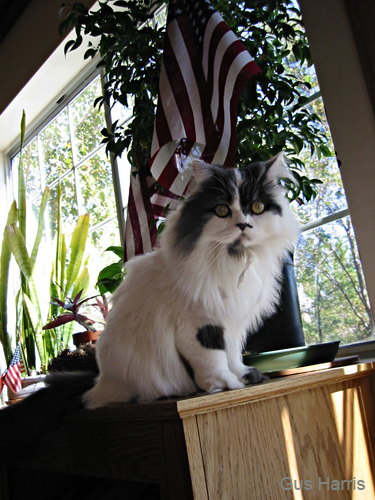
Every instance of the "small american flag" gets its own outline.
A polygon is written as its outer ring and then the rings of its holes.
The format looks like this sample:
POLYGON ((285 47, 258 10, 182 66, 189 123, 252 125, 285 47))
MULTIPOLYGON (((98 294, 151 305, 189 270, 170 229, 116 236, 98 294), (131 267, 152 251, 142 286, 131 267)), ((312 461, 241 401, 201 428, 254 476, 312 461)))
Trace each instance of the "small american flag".
POLYGON ((21 357, 20 343, 18 343, 10 364, 8 368, 1 376, 0 388, 1 388, 0 394, 1 393, 4 385, 5 385, 15 393, 19 392, 22 388, 21 379, 21 374, 24 369, 24 363, 21 357))
POLYGON ((164 189, 162 198, 158 198, 157 206, 170 205, 172 209, 179 198, 188 192, 192 172, 184 167, 188 159, 201 158, 210 163, 234 167, 236 152, 236 135, 235 131, 238 100, 245 84, 261 71, 256 63, 208 0, 170 0, 167 24, 167 30, 160 77, 158 104, 154 127, 150 166, 151 176, 143 174, 132 176, 125 241, 125 255, 127 259, 134 255, 152 250, 156 242, 155 225, 149 222, 155 219, 154 205, 155 193, 151 191, 156 179, 164 189))

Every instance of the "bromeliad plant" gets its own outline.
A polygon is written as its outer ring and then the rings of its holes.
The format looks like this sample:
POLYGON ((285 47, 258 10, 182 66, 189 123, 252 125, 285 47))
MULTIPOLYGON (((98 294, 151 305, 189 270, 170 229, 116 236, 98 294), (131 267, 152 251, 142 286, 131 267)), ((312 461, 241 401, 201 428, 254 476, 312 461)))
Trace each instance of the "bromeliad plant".
POLYGON ((108 310, 108 305, 104 296, 102 303, 96 296, 81 299, 83 291, 81 289, 74 298, 66 297, 66 301, 63 301, 58 298, 52 297, 53 301, 51 304, 62 308, 64 312, 58 316, 52 321, 43 327, 43 330, 50 330, 75 321, 82 326, 88 331, 95 332, 97 329, 93 326, 98 320, 89 316, 89 315, 80 313, 80 308, 89 301, 95 297, 97 301, 96 304, 88 304, 99 308, 102 313, 104 319, 106 318, 108 310))

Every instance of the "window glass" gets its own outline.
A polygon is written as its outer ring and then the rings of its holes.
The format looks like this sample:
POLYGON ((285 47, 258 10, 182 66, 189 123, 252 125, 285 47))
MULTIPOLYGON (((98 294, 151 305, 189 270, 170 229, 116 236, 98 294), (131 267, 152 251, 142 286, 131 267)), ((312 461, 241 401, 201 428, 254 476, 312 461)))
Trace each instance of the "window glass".
POLYGON ((119 231, 117 218, 114 218, 108 223, 95 229, 90 233, 88 243, 88 250, 90 254, 94 251, 99 255, 95 264, 100 266, 100 269, 118 260, 114 253, 105 251, 108 247, 118 245, 118 233, 119 231))
POLYGON ((304 149, 298 153, 298 157, 304 161, 306 168, 306 176, 312 179, 318 179, 323 182, 317 186, 317 196, 307 204, 301 199, 292 202, 291 207, 303 225, 303 231, 295 251, 294 259, 301 312, 306 344, 312 344, 340 340, 342 345, 364 341, 375 340, 371 312, 359 256, 337 160, 334 154, 335 149, 330 134, 329 125, 325 114, 324 103, 320 95, 319 87, 314 67, 302 69, 291 62, 290 67, 299 79, 304 79, 308 84, 305 95, 309 98, 308 107, 321 118, 320 130, 329 138, 328 148, 330 152, 316 148, 312 156, 309 150, 304 149))
MULTIPOLYGON (((75 177, 73 172, 61 179, 60 184, 62 193, 61 204, 61 214, 64 225, 67 232, 71 233, 73 228, 77 221, 79 215, 76 192, 75 177)), ((51 196, 49 204, 49 220, 50 236, 52 240, 56 233, 58 212, 57 199, 57 191, 58 189, 57 184, 51 188, 51 196)))
POLYGON ((101 95, 101 88, 100 79, 98 78, 82 91, 72 103, 69 108, 71 113, 72 125, 71 133, 73 134, 73 145, 77 163, 100 146, 103 138, 101 131, 105 124, 103 108, 99 109, 93 106, 95 99, 101 95))
POLYGON ((68 109, 65 108, 43 129, 39 135, 41 170, 44 175, 44 185, 49 186, 58 180, 58 178, 73 168, 71 141, 69 124, 68 109))
POLYGON ((373 332, 373 325, 370 307, 350 217, 346 217, 303 233, 296 250, 295 257, 299 295, 306 343, 310 344, 340 340, 344 344, 362 341, 375 340, 373 332))
MULTIPOLYGON (((91 276, 91 288, 95 285, 98 273, 107 262, 114 259, 113 254, 103 252, 109 245, 121 245, 120 240, 111 164, 105 152, 105 145, 101 143, 102 139, 101 131, 105 124, 104 109, 93 106, 95 100, 101 93, 100 77, 98 76, 75 97, 24 147, 22 154, 27 192, 28 214, 28 229, 33 232, 29 240, 34 240, 41 196, 45 187, 49 187, 51 196, 46 209, 45 223, 46 249, 54 248, 54 239, 56 235, 58 214, 57 195, 59 182, 62 190, 61 206, 61 214, 64 232, 69 240, 80 215, 90 213, 90 229, 85 251, 85 259, 89 257, 91 276), (31 220, 32 212, 36 218, 31 220)), ((12 170, 15 187, 17 186, 17 170, 20 156, 19 154, 12 159, 12 170)), ((54 255, 54 250, 45 250, 49 253, 44 262, 50 262, 50 255, 54 255)))
POLYGON ((94 225, 116 214, 116 205, 113 186, 111 166, 103 148, 99 152, 86 161, 78 168, 77 179, 80 191, 80 197, 85 211, 91 214, 91 224, 94 225))

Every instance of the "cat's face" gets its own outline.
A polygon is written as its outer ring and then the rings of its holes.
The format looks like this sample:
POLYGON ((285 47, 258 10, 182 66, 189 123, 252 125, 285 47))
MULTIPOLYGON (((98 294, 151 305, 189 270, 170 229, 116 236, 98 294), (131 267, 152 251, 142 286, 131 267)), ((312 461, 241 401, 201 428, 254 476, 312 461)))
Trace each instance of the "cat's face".
POLYGON ((207 243, 209 248, 216 246, 221 248, 225 247, 229 255, 241 257, 248 249, 267 244, 271 239, 281 235, 285 230, 285 215, 290 218, 290 213, 284 190, 279 184, 280 172, 285 173, 284 168, 278 164, 281 160, 277 158, 267 163, 255 163, 244 169, 225 169, 221 167, 212 167, 200 162, 193 167, 198 183, 197 188, 181 207, 180 215, 175 228, 175 245, 186 252, 192 252, 198 242, 207 243))

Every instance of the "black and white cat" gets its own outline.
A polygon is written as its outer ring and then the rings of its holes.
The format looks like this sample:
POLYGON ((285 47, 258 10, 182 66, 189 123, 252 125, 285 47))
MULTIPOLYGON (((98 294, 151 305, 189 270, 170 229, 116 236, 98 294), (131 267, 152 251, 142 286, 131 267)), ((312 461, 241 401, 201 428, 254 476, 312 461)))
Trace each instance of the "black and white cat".
POLYGON ((280 155, 265 163, 254 163, 243 169, 226 169, 199 161, 192 165, 197 184, 196 190, 168 218, 159 249, 150 254, 134 258, 128 264, 127 277, 114 295, 112 308, 96 348, 100 374, 94 387, 84 394, 83 400, 86 407, 91 409, 115 402, 155 400, 159 397, 189 395, 199 389, 211 392, 227 389, 241 388, 248 384, 261 382, 264 378, 260 371, 242 364, 241 353, 247 334, 255 330, 264 318, 272 314, 279 299, 281 269, 284 257, 291 250, 299 235, 299 225, 292 214, 280 178, 291 178, 291 173, 285 168, 284 156, 280 155))

